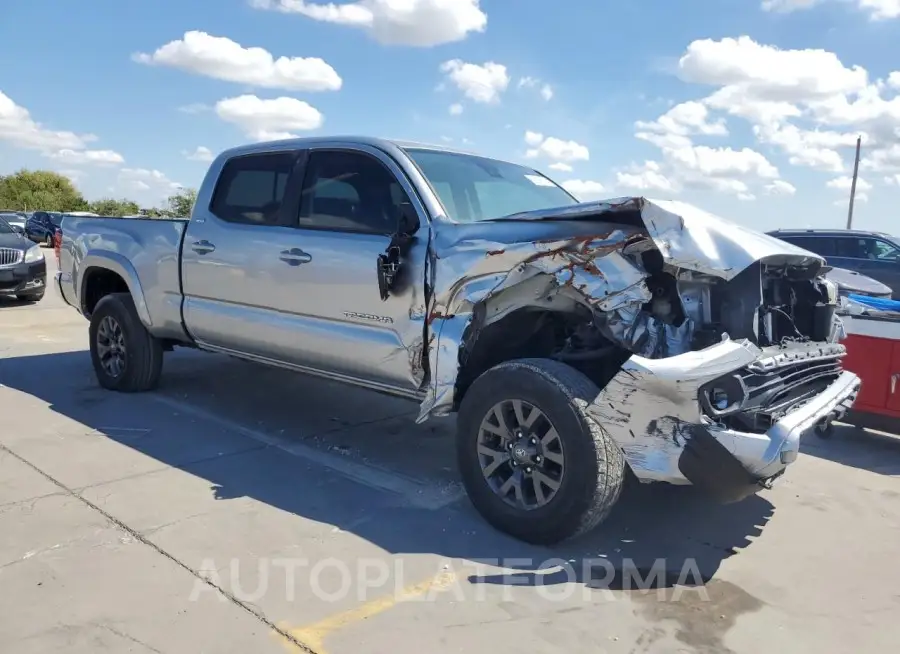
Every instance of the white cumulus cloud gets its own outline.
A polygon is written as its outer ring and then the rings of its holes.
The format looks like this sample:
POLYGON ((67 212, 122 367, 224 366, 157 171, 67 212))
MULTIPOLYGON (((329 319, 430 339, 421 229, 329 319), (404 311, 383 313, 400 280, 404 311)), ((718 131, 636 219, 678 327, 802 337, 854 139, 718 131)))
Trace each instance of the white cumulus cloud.
MULTIPOLYGON (((846 2, 851 2, 860 10, 866 13, 872 21, 876 21, 894 19, 900 17, 900 0, 840 0, 846 2)), ((764 11, 783 13, 790 13, 795 11, 811 9, 829 0, 762 0, 761 6, 764 11)))
POLYGON ((172 41, 162 46, 151 54, 139 53, 132 56, 134 60, 142 64, 168 66, 208 77, 257 87, 298 91, 333 91, 341 88, 342 80, 334 68, 322 59, 315 57, 275 57, 262 47, 245 47, 227 37, 217 37, 201 31, 190 31, 185 33, 182 39, 172 41))
POLYGON ((122 155, 112 150, 82 150, 62 149, 49 154, 50 157, 58 160, 65 164, 74 165, 94 164, 103 165, 112 165, 125 163, 122 155))
POLYGON ((767 194, 772 195, 794 195, 796 192, 796 187, 789 183, 783 180, 775 180, 764 187, 767 194))
POLYGON ((563 187, 580 201, 585 201, 601 199, 605 197, 605 187, 600 183, 595 181, 574 179, 562 183, 563 187))
POLYGON ((172 180, 160 170, 139 168, 124 168, 119 171, 117 182, 119 187, 129 192, 146 192, 148 196, 153 195, 155 199, 167 197, 179 191, 183 188, 181 184, 172 180))
POLYGON ((499 102, 501 94, 509 87, 510 78, 506 66, 493 62, 487 62, 482 65, 465 62, 459 59, 444 62, 440 68, 441 72, 445 73, 450 81, 470 100, 480 103, 491 104, 499 102))
POLYGON ((341 25, 365 30, 377 41, 383 44, 419 47, 427 47, 461 41, 470 34, 484 32, 487 26, 487 16, 480 6, 480 0, 360 0, 356 2, 322 3, 305 0, 249 0, 249 4, 255 8, 302 15, 313 20, 341 25))
POLYGON ((260 141, 276 140, 296 137, 295 132, 313 130, 321 127, 325 118, 317 109, 305 102, 294 98, 282 97, 271 99, 262 99, 254 95, 244 95, 236 97, 223 99, 216 103, 215 112, 222 120, 239 126, 250 138, 260 141))
MULTIPOLYGON (((830 180, 825 184, 828 188, 845 193, 849 203, 849 195, 852 185, 852 177, 845 175, 830 180)), ((855 200, 865 202, 868 200, 868 193, 872 188, 872 184, 858 176, 856 185, 855 200)))
POLYGON ((535 158, 542 157, 557 162, 567 162, 588 161, 590 157, 589 150, 586 146, 572 140, 567 141, 554 137, 546 137, 542 134, 531 131, 525 131, 525 142, 530 147, 526 152, 526 158, 535 158))
POLYGON ((208 148, 204 146, 198 146, 193 152, 187 151, 183 151, 182 154, 189 160, 203 162, 209 162, 213 161, 215 157, 212 151, 208 148))
POLYGON ((92 134, 79 134, 75 132, 51 129, 35 121, 26 108, 18 105, 0 90, 0 141, 4 141, 18 148, 37 151, 68 165, 97 164, 119 164, 125 162, 121 154, 111 150, 89 150, 87 145, 96 141, 97 137, 92 134))
POLYGON ((663 173, 661 165, 655 161, 646 161, 640 166, 632 166, 626 170, 617 172, 616 179, 616 186, 625 189, 643 191, 659 191, 669 193, 677 193, 679 189, 677 183, 670 179, 663 173))

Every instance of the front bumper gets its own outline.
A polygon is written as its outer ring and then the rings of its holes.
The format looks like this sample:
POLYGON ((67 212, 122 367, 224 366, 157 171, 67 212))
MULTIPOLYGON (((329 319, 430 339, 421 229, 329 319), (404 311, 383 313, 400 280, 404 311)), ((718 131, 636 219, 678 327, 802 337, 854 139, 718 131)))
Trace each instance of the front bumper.
POLYGON ((632 357, 589 407, 589 413, 620 445, 633 472, 640 480, 697 485, 721 501, 735 501, 758 490, 780 475, 796 459, 801 438, 821 421, 839 418, 851 407, 859 391, 861 380, 852 372, 844 371, 822 391, 772 424, 765 432, 755 433, 725 428, 703 415, 698 400, 699 388, 708 382, 745 367, 760 358, 761 350, 748 342, 725 341, 700 351, 654 360, 632 357))
POLYGON ((36 294, 45 288, 46 282, 46 262, 43 258, 39 261, 19 263, 13 266, 0 267, 0 295, 27 294, 36 294))

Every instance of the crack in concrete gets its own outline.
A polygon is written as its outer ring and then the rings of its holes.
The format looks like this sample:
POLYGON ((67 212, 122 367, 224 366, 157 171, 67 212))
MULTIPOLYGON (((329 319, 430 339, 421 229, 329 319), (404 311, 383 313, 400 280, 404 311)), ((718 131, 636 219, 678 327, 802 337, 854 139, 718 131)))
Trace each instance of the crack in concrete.
POLYGON ((292 644, 307 654, 319 654, 288 631, 280 627, 267 618, 261 611, 245 603, 223 588, 217 585, 169 552, 154 543, 143 535, 44 471, 40 468, 6 446, 0 442, 0 451, 5 452, 38 473, 59 488, 66 494, 78 500, 136 540, 149 547, 219 593, 233 604, 251 615, 267 627, 292 644))

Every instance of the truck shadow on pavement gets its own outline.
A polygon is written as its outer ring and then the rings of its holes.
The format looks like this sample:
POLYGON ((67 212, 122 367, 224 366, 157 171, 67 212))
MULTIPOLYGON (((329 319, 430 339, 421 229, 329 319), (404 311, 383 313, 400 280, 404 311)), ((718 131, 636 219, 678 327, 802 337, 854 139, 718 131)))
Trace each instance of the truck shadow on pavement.
POLYGON ((801 444, 801 453, 852 467, 888 476, 900 475, 900 435, 892 435, 844 424, 835 424, 831 436, 825 439, 810 434, 801 444))
MULTIPOLYGON (((464 500, 439 508, 423 508, 362 486, 276 448, 259 444, 220 456, 189 454, 192 439, 224 439, 221 426, 194 424, 192 433, 166 434, 166 423, 158 422, 162 405, 149 394, 125 395, 104 391, 95 384, 87 351, 0 359, 0 383, 46 402, 50 409, 153 459, 207 481, 219 501, 247 497, 309 520, 327 524, 360 537, 391 554, 433 554, 450 559, 496 564, 519 572, 506 574, 474 574, 467 577, 472 584, 534 586, 560 585, 574 582, 596 588, 631 590, 637 577, 649 589, 706 584, 713 579, 723 560, 751 545, 775 512, 772 503, 758 495, 728 506, 715 505, 690 488, 635 485, 627 490, 607 521, 593 533, 552 548, 530 546, 491 529, 464 500), (127 428, 158 424, 139 436, 127 428), (117 416, 122 429, 110 429, 111 416, 117 416)), ((298 398, 311 397, 326 414, 336 405, 346 406, 351 395, 366 392, 342 387, 324 392, 322 381, 220 358, 193 357, 190 381, 195 388, 206 379, 218 384, 214 400, 221 415, 228 415, 244 388, 265 391, 254 400, 260 415, 297 406, 298 398), (221 380, 228 373, 241 379, 225 398, 221 380)), ((431 441, 435 452, 445 451, 447 457, 429 456, 422 477, 453 478, 452 442, 441 433, 431 432, 409 420, 404 437, 431 441)), ((183 397, 177 364, 165 372, 159 393, 183 397)), ((326 450, 342 438, 338 436, 297 436, 326 450)), ((115 471, 103 471, 109 479, 115 479, 115 471)), ((381 461, 390 466, 390 455, 381 461)))

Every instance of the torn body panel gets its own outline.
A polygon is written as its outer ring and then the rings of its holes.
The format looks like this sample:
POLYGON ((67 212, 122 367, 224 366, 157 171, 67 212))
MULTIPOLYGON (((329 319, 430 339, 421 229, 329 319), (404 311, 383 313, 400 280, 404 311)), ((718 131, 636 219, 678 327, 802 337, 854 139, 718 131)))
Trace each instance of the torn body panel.
MULTIPOLYGON (((517 215, 496 221, 434 227, 434 290, 429 322, 435 340, 429 352, 430 392, 422 403, 419 419, 451 412, 474 377, 509 356, 542 356, 572 362, 602 389, 588 413, 620 444, 632 470, 641 480, 704 484, 692 462, 704 458, 713 470, 721 467, 716 457, 734 459, 742 470, 743 481, 748 488, 779 474, 796 453, 800 433, 818 420, 842 413, 855 397, 858 379, 840 370, 839 319, 834 316, 835 290, 817 277, 825 261, 809 252, 742 228, 686 204, 627 198, 517 215)), ((729 487, 720 494, 735 495, 729 487)))

